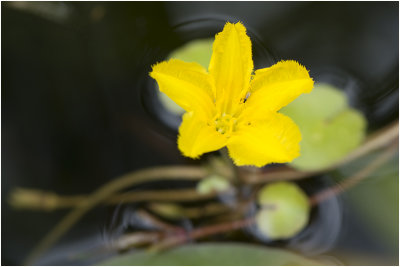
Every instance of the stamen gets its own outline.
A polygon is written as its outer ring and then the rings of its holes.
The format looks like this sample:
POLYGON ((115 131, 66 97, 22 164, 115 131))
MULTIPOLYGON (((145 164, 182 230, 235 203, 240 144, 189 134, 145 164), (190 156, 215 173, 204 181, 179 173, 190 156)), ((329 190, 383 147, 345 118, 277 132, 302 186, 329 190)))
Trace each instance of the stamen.
POLYGON ((215 127, 216 131, 220 133, 225 135, 230 136, 236 125, 237 119, 228 114, 224 114, 226 113, 223 114, 218 116, 218 114, 214 119, 215 127))

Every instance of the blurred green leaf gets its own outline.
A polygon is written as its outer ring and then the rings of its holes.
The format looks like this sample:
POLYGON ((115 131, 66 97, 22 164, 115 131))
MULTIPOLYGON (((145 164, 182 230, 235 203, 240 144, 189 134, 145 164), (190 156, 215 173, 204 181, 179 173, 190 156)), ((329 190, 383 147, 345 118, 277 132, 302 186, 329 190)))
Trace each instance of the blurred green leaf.
POLYGON ((270 239, 283 239, 292 237, 298 233, 307 225, 309 218, 310 206, 307 195, 295 183, 285 182, 278 182, 276 183, 268 184, 261 189, 258 195, 258 201, 261 207, 260 211, 256 214, 256 220, 257 226, 264 235, 270 239))
POLYGON ((349 107, 344 93, 331 85, 321 83, 316 85, 312 92, 301 96, 281 110, 282 113, 292 118, 299 127, 302 134, 301 149, 301 155, 289 164, 297 169, 306 170, 314 170, 327 167, 341 159, 354 149, 358 147, 365 137, 366 125, 366 120, 362 114, 358 111, 349 107))
POLYGON ((152 253, 144 251, 138 251, 115 257, 99 264, 104 265, 125 265, 164 266, 172 265, 177 266, 191 266, 195 265, 200 266, 210 265, 219 266, 224 265, 239 266, 243 266, 294 265, 321 265, 321 263, 281 249, 276 249, 254 245, 234 243, 226 243, 222 244, 212 243, 205 243, 207 244, 186 245, 159 253, 152 253))

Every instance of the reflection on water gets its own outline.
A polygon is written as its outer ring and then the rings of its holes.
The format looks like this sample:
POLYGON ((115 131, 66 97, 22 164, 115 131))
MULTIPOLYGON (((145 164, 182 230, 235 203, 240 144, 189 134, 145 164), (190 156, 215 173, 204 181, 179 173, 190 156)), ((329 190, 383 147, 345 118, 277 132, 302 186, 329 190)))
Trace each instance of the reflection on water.
MULTIPOLYGON (((2 264, 21 265, 21 261, 44 234, 64 215, 65 211, 42 213, 12 210, 4 199, 14 187, 21 186, 51 190, 61 194, 87 194, 113 178, 129 171, 161 164, 196 163, 182 158, 175 146, 175 131, 180 119, 162 110, 154 94, 154 86, 147 74, 151 64, 164 59, 170 52, 190 40, 211 36, 221 30, 224 20, 236 16, 245 23, 249 20, 256 68, 272 65, 275 60, 291 58, 301 61, 311 69, 312 75, 321 81, 329 81, 345 90, 353 106, 365 113, 372 131, 398 118, 398 37, 396 4, 365 4, 361 10, 356 4, 329 4, 325 6, 318 3, 290 4, 253 3, 244 5, 231 3, 205 4, 198 10, 201 20, 172 27, 169 23, 198 11, 189 9, 190 4, 169 3, 167 8, 163 3, 63 3, 59 5, 51 3, 43 10, 42 3, 34 8, 11 4, 2 5, 3 25, 3 53, 4 58, 2 107, 3 117, 2 242, 2 264), (262 15, 265 10, 276 10, 275 15, 265 19, 262 15), (169 12, 171 5, 179 7, 172 18, 169 12), (210 9, 216 14, 217 19, 210 19, 210 9), (230 14, 225 13, 224 5, 229 5, 230 14), (339 13, 344 15, 341 21, 336 20, 339 13), (54 6, 57 12, 48 12, 54 6), (31 225, 26 225, 27 215, 31 225)), ((288 249, 339 264, 398 264, 398 182, 398 153, 389 163, 352 189, 313 208, 309 225, 293 239, 269 242, 252 227, 226 236, 210 237, 206 240, 249 242, 288 249)), ((87 215, 40 260, 38 264, 92 264, 117 253, 115 246, 123 234, 169 227, 190 231, 197 226, 206 224, 212 216, 204 218, 160 218, 140 203, 121 203, 115 207, 99 207, 87 215)), ((343 168, 296 182, 310 195, 339 182, 370 162, 368 157, 343 168)), ((229 207, 239 199, 251 195, 252 189, 244 186, 237 194, 213 200, 229 207)), ((145 187, 138 187, 133 190, 189 188, 194 184, 155 183, 145 187)), ((187 209, 201 208, 209 204, 207 200, 182 204, 187 209)))

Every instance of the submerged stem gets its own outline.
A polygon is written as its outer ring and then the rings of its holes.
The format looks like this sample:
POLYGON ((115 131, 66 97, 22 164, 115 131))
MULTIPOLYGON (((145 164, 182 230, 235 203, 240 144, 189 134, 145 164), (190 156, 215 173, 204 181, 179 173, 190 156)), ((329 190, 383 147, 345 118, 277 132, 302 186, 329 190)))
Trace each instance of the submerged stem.
POLYGON ((26 265, 30 265, 44 252, 50 247, 66 232, 88 211, 116 192, 128 187, 145 182, 157 180, 162 178, 167 179, 192 180, 198 180, 204 177, 208 174, 202 167, 174 166, 172 167, 158 167, 141 170, 124 175, 109 182, 101 187, 67 214, 40 242, 27 257, 24 263, 26 265))
MULTIPOLYGON (((112 181, 102 186, 92 194, 82 199, 77 203, 77 199, 69 199, 63 204, 76 205, 39 243, 28 256, 24 263, 29 266, 44 252, 50 247, 80 219, 84 214, 97 205, 103 202, 110 197, 123 189, 145 182, 163 179, 198 180, 208 175, 208 171, 203 168, 199 167, 173 166, 175 167, 157 167, 138 171, 127 174, 112 181)), ((388 145, 398 138, 398 121, 368 139, 363 145, 348 156, 344 160, 337 163, 326 169, 310 172, 301 172, 290 169, 282 169, 278 172, 264 174, 259 172, 249 173, 244 173, 243 177, 247 184, 255 184, 277 180, 289 180, 298 179, 317 174, 333 169, 340 165, 345 164, 358 158, 369 152, 388 145)), ((394 153, 397 147, 391 146, 384 154, 372 162, 365 169, 361 170, 354 175, 337 186, 321 192, 313 196, 310 201, 314 205, 355 185, 380 166, 394 153)), ((194 239, 213 234, 236 229, 243 227, 253 222, 253 219, 245 219, 245 220, 200 228, 193 231, 186 235, 166 240, 157 247, 161 248, 186 242, 190 238, 194 239)), ((142 198, 142 199, 157 198, 156 193, 152 192, 153 193, 142 198)), ((167 198, 171 199, 175 198, 174 194, 169 194, 167 198)), ((122 200, 114 197, 113 204, 122 200)), ((137 196, 132 196, 131 201, 138 198, 137 196)), ((239 171, 237 167, 233 166, 235 171, 239 171)), ((233 175, 238 178, 237 172, 233 175)), ((229 156, 225 150, 225 156, 229 156)), ((189 198, 195 196, 190 194, 189 198)), ((196 210, 193 214, 197 214, 196 210)))
POLYGON ((381 154, 375 159, 369 163, 366 167, 361 169, 352 176, 348 178, 334 186, 326 189, 311 196, 309 201, 311 205, 315 205, 329 198, 337 195, 345 191, 354 186, 360 182, 364 179, 370 174, 380 167, 396 153, 398 148, 397 144, 389 147, 381 154))
POLYGON ((185 234, 178 235, 172 236, 166 239, 158 244, 151 247, 150 250, 153 251, 158 251, 166 249, 175 246, 179 245, 193 239, 197 239, 217 234, 235 230, 248 226, 254 223, 256 218, 252 217, 234 221, 226 222, 214 225, 208 226, 203 227, 195 229, 185 234))
MULTIPOLYGON (((72 208, 78 206, 89 198, 89 195, 62 196, 55 193, 33 189, 18 188, 10 193, 9 204, 16 209, 27 209, 52 212, 57 209, 72 208)), ((117 205, 123 203, 131 203, 149 201, 169 201, 188 202, 209 199, 215 197, 217 193, 201 194, 194 189, 180 189, 178 190, 152 190, 127 192, 113 195, 101 201, 105 205, 117 205)))

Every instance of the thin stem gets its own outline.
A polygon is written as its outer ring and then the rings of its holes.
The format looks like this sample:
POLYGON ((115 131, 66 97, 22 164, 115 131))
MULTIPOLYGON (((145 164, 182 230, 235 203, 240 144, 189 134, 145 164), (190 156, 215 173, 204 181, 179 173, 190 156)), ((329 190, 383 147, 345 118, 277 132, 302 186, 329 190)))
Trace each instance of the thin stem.
POLYGON ((347 156, 340 164, 352 161, 360 157, 365 155, 370 152, 389 145, 395 141, 399 139, 399 122, 397 121, 377 132, 369 136, 366 142, 360 147, 347 156))
POLYGON ((117 249, 119 250, 123 250, 133 246, 145 245, 146 244, 154 243, 158 241, 162 238, 163 234, 164 233, 158 232, 134 232, 136 233, 132 233, 126 234, 121 237, 114 242, 113 241, 112 247, 117 249))
POLYGON ((168 232, 173 232, 177 231, 182 230, 182 227, 177 226, 166 222, 161 220, 158 218, 154 216, 145 210, 143 209, 141 209, 137 211, 137 213, 140 217, 142 219, 148 223, 152 226, 158 228, 156 229, 162 230, 168 232))
POLYGON ((179 190, 154 190, 150 191, 130 192, 110 197, 105 203, 110 205, 117 204, 124 202, 129 202, 152 201, 174 201, 183 202, 203 200, 212 198, 216 196, 216 193, 202 194, 198 193, 198 191, 194 189, 181 189, 179 190))
POLYGON ((203 217, 208 216, 214 216, 231 212, 237 213, 242 211, 246 204, 247 203, 238 203, 234 208, 220 203, 212 203, 204 205, 200 207, 185 207, 172 203, 160 203, 154 202, 156 203, 148 203, 147 206, 151 211, 158 214, 162 216, 174 218, 187 218, 194 219, 203 217))
POLYGON ((315 205, 329 198, 337 195, 345 191, 354 186, 360 182, 364 179, 370 174, 376 170, 386 162, 397 152, 398 146, 396 145, 392 145, 384 151, 384 152, 371 162, 364 168, 355 173, 354 175, 338 184, 334 186, 317 193, 310 198, 309 202, 310 200, 311 205, 315 205))
MULTIPOLYGON (((27 209, 51 212, 57 209, 70 208, 80 205, 82 202, 87 201, 88 195, 65 196, 61 196, 54 193, 34 189, 18 188, 11 192, 8 202, 10 205, 16 209, 27 209)), ((209 199, 215 197, 216 193, 203 194, 199 193, 194 189, 181 189, 177 190, 154 190, 129 192, 113 195, 101 202, 106 205, 116 205, 122 203, 131 203, 149 201, 169 201, 188 202, 209 199)))
POLYGON ((286 166, 281 166, 271 169, 265 170, 265 173, 263 170, 254 168, 253 170, 241 168, 241 173, 242 173, 241 177, 243 177, 243 181, 248 184, 258 184, 268 182, 279 181, 294 180, 301 179, 312 176, 318 174, 323 171, 299 171, 290 167, 286 166))
POLYGON ((226 213, 233 210, 232 209, 232 208, 220 203, 214 203, 200 207, 187 208, 183 209, 183 210, 185 217, 193 219, 200 218, 206 216, 211 216, 226 213))
POLYGON ((186 242, 190 240, 202 238, 208 236, 231 231, 243 228, 252 224, 255 222, 255 217, 243 219, 242 220, 226 222, 219 224, 198 228, 186 234, 175 235, 170 237, 166 239, 160 243, 151 247, 150 250, 153 251, 158 251, 166 249, 186 242))
POLYGON ((44 252, 50 247, 66 232, 87 212, 113 194, 125 188, 145 182, 163 179, 169 179, 192 180, 198 180, 204 177, 208 174, 203 168, 199 167, 175 166, 173 167, 158 167, 141 170, 124 175, 119 178, 115 179, 101 187, 82 202, 71 211, 45 236, 27 257, 25 261, 25 265, 30 265, 44 252))
POLYGON ((74 206, 84 201, 86 196, 81 195, 67 196, 60 196, 52 192, 48 192, 40 190, 35 189, 21 188, 15 188, 10 194, 8 198, 8 202, 10 206, 16 209, 28 209, 33 210, 52 211, 56 209, 64 208, 74 206))

